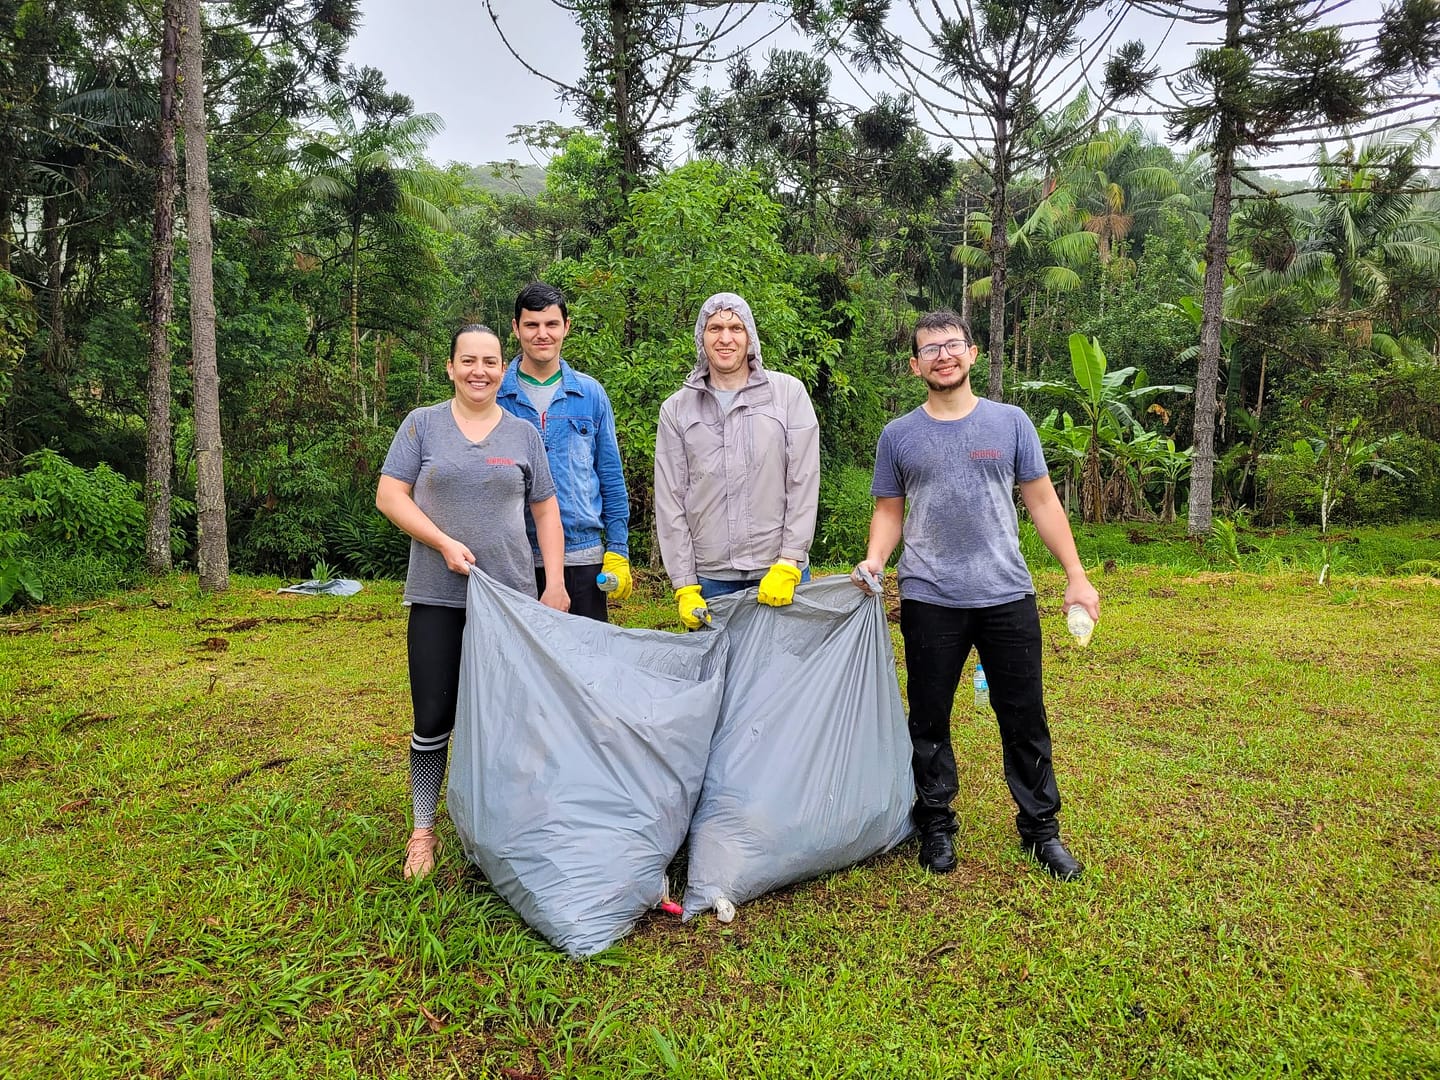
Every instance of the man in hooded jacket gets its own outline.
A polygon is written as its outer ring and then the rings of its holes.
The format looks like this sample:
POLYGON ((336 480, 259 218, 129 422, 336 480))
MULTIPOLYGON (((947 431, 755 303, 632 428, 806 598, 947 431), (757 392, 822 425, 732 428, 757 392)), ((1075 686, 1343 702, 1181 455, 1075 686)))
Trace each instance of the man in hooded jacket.
POLYGON ((791 604, 796 584, 808 578, 808 554, 814 535, 819 491, 819 430, 814 409, 802 382, 790 375, 763 367, 755 321, 747 302, 734 293, 718 293, 703 303, 695 326, 696 364, 684 385, 661 406, 655 453, 655 514, 662 561, 674 587, 680 619, 687 628, 696 629, 707 619, 705 599, 758 586, 757 601, 777 607, 791 604))

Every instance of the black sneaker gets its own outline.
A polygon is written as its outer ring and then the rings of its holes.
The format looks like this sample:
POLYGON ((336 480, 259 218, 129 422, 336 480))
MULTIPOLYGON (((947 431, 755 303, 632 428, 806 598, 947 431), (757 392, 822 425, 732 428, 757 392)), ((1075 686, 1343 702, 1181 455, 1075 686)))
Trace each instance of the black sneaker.
POLYGON ((1073 881, 1083 873, 1083 866, 1068 850, 1059 838, 1055 837, 1048 840, 1037 842, 1021 842, 1022 850, 1037 862, 1045 870, 1060 881, 1073 881))
POLYGON ((949 832, 938 830, 922 832, 918 858, 920 866, 929 871, 937 873, 948 873, 954 870, 957 864, 952 837, 949 832))

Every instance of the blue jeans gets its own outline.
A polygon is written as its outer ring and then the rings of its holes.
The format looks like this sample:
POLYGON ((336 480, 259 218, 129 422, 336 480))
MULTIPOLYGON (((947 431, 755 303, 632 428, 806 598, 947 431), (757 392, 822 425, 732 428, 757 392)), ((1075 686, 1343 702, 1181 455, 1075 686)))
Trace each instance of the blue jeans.
MULTIPOLYGON (((739 580, 723 580, 698 577, 698 583, 701 588, 701 595, 703 599, 708 600, 744 590, 758 584, 765 574, 761 573, 754 576, 739 580)), ((809 568, 807 566, 802 572, 800 580, 803 583, 811 580, 809 568)))
POLYGON ((1023 842, 1038 843, 1058 836, 1061 801, 1051 762, 1051 740, 1042 689, 1042 638, 1035 596, 988 608, 955 609, 902 598, 901 631, 905 648, 912 760, 917 799, 911 815, 919 831, 956 831, 952 802, 959 786, 951 736, 951 716, 961 672, 973 646, 984 666, 1002 743, 1004 775, 1017 808, 1016 826, 1023 842))

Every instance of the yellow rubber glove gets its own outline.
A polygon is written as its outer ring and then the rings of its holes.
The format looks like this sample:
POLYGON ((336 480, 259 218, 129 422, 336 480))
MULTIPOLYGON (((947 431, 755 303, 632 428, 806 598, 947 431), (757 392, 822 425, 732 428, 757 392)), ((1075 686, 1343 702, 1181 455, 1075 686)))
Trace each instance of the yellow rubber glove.
POLYGON ((615 589, 611 591, 610 596, 621 602, 630 596, 633 588, 633 576, 628 559, 624 556, 614 552, 605 552, 602 563, 602 570, 605 574, 613 576, 617 583, 615 589))
POLYGON ((792 604, 795 587, 800 582, 802 574, 798 568, 784 563, 775 563, 759 582, 757 599, 759 603, 777 607, 792 604))
POLYGON ((681 623, 689 630, 698 630, 701 626, 710 622, 710 617, 706 603, 701 594, 701 586, 697 584, 681 587, 674 592, 681 623))

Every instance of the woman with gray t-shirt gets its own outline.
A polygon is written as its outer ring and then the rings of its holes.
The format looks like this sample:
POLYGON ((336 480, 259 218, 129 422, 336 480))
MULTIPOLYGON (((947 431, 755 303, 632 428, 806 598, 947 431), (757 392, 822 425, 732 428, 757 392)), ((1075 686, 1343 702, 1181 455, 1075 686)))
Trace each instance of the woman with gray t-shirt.
POLYGON ((523 510, 530 507, 549 584, 539 601, 563 612, 570 603, 563 584, 563 530, 543 442, 534 427, 502 411, 495 400, 505 370, 498 335, 487 327, 470 323, 455 333, 446 371, 456 390, 451 400, 411 411, 392 440, 377 488, 376 508, 413 539, 404 596, 409 608, 407 651, 414 720, 410 757, 414 828, 407 846, 403 876, 420 879, 433 871, 438 845, 434 823, 455 718, 468 578, 472 565, 517 591, 536 597, 536 580, 523 510))

